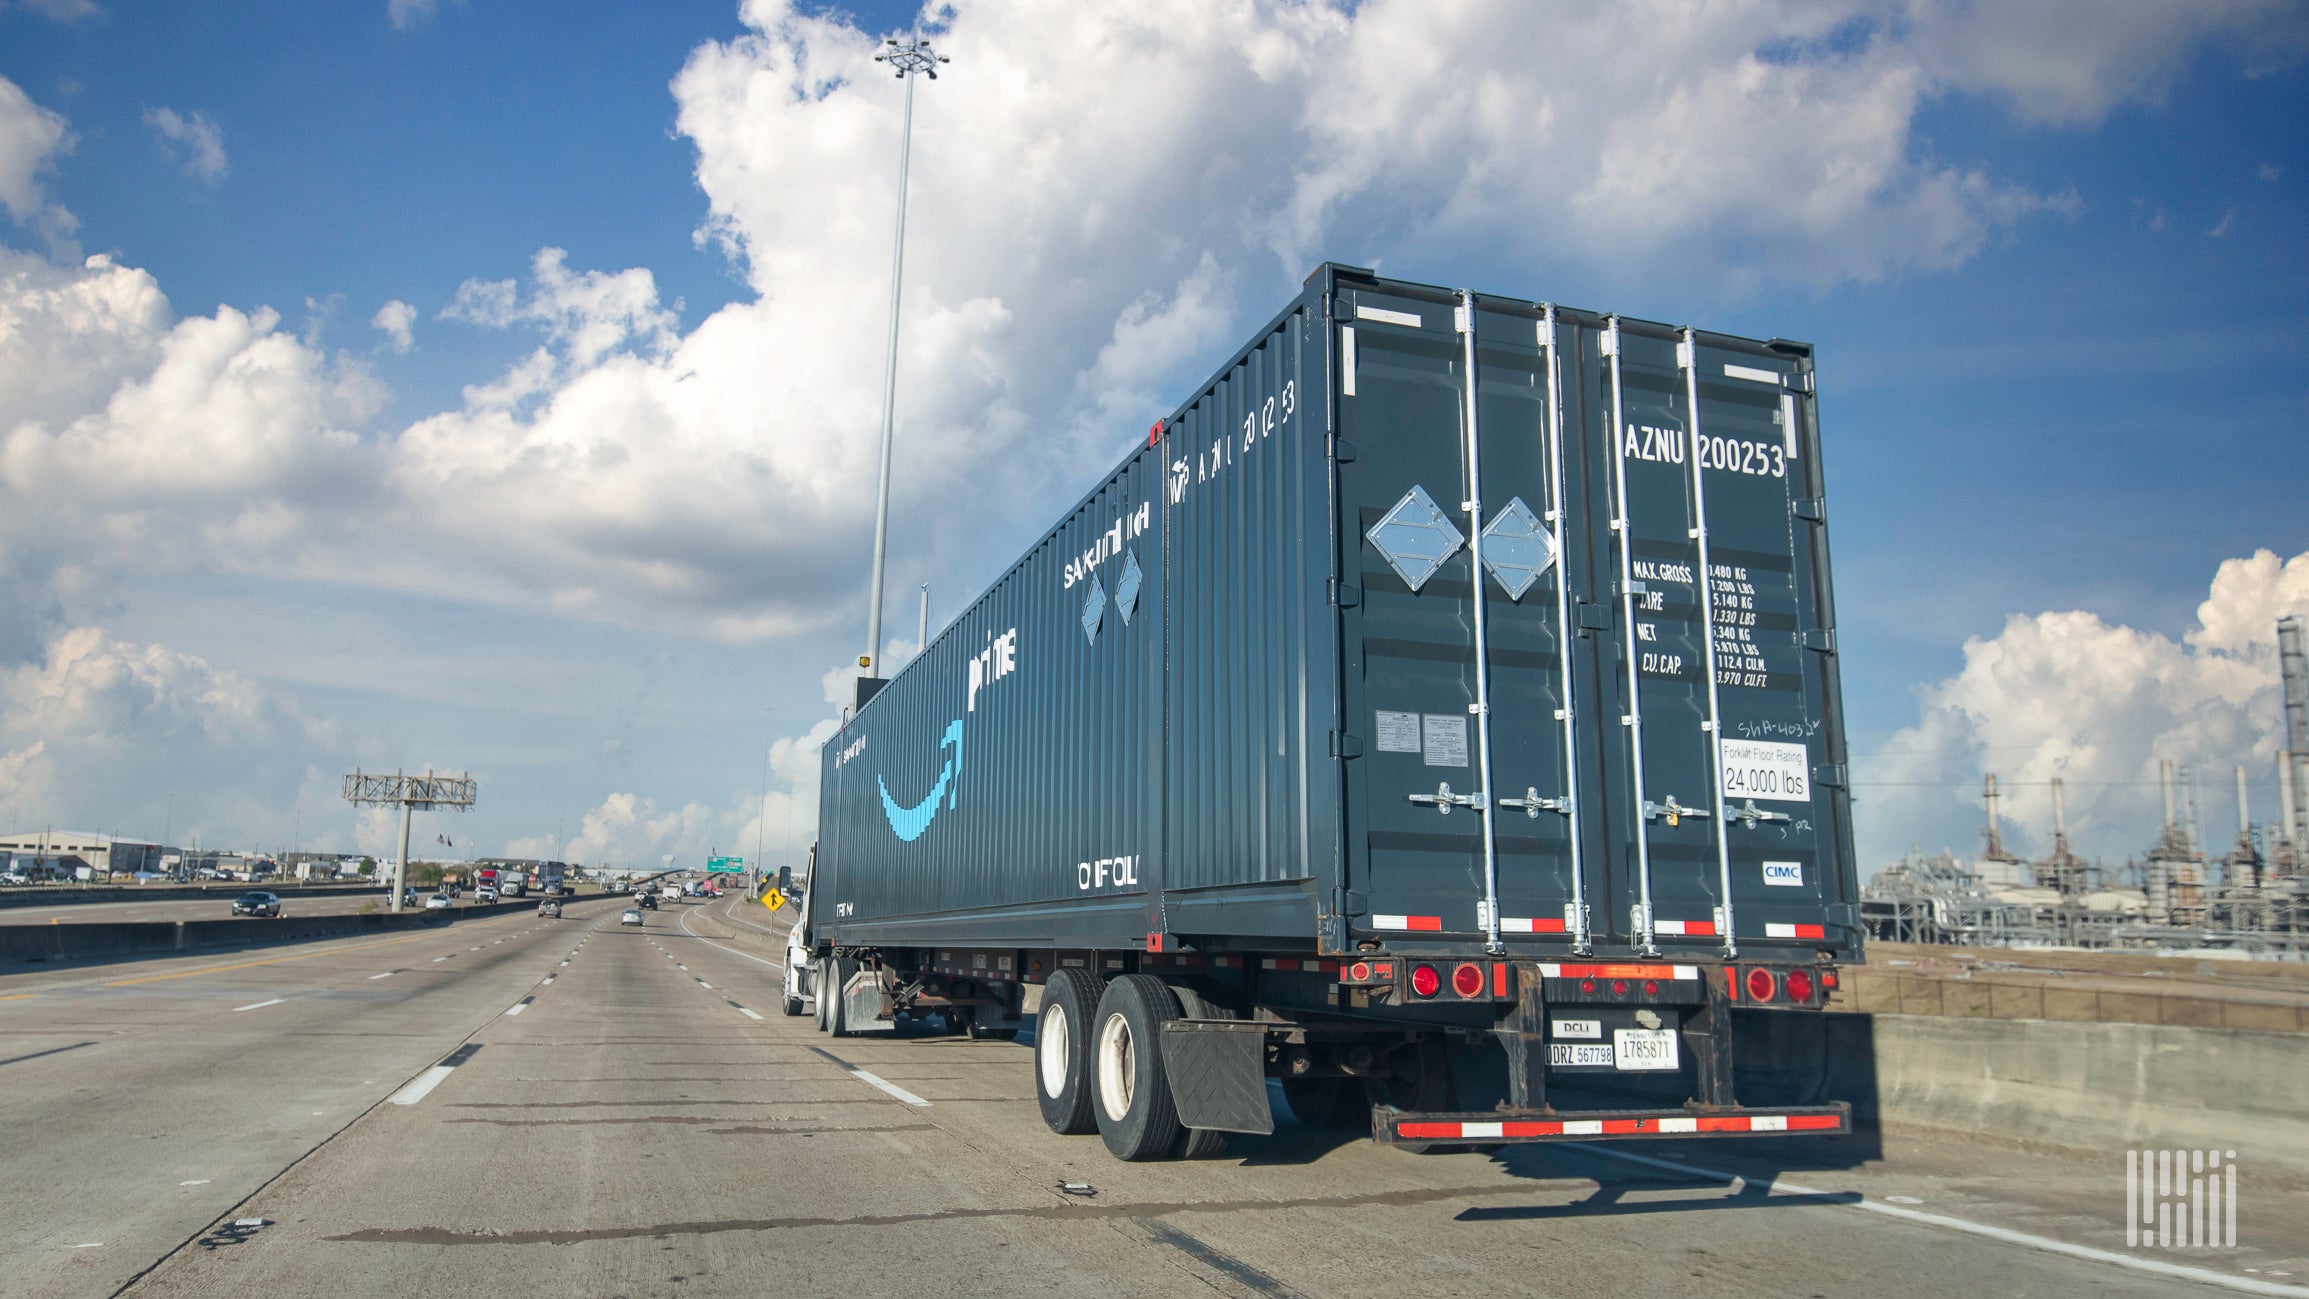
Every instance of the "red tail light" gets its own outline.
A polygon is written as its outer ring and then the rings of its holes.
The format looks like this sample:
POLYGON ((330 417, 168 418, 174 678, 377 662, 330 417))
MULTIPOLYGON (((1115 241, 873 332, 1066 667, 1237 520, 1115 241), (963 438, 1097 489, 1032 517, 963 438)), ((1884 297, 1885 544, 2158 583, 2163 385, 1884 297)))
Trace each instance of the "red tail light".
POLYGON ((1410 976, 1411 988, 1417 996, 1424 998, 1436 995, 1440 988, 1440 977, 1435 967, 1423 964, 1413 967, 1410 976))
POLYGON ((1626 996, 1629 990, 1629 984, 1624 980, 1614 980, 1611 985, 1611 991, 1614 996, 1626 996))
POLYGON ((1368 962, 1356 962, 1350 968, 1350 979, 1355 982, 1367 982, 1371 976, 1371 968, 1368 962))
POLYGON ((1808 1002, 1813 996, 1813 983, 1811 975, 1802 969, 1792 971, 1786 976, 1785 985, 1789 999, 1798 1002, 1808 1002))
POLYGON ((1482 993, 1484 982, 1483 971, 1473 963, 1463 963, 1455 967, 1452 977, 1452 983, 1455 993, 1462 998, 1474 998, 1482 993))
POLYGON ((1654 980, 1646 980, 1643 986, 1643 991, 1647 997, 1657 997, 1660 993, 1660 984, 1654 980))
POLYGON ((1591 979, 1584 979, 1579 983, 1580 991, 1584 994, 1592 994, 1596 992, 1598 986, 1595 980, 1591 979))
POLYGON ((1772 1000, 1777 989, 1776 981, 1770 971, 1760 968, 1752 968, 1746 977, 1746 987, 1749 999, 1758 1002, 1766 1002, 1772 1000))

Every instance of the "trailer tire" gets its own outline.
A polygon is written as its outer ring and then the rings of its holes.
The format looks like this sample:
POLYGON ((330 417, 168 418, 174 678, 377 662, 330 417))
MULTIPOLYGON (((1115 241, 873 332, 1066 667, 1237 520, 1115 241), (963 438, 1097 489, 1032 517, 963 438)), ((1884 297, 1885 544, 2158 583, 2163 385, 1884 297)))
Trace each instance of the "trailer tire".
MULTIPOLYGON (((1389 1075, 1366 1080, 1365 1089, 1370 1106, 1412 1113, 1446 1111, 1456 1108, 1446 1046, 1439 1033, 1421 1034, 1411 1049, 1411 1059, 1389 1075)), ((1435 1142, 1400 1142, 1397 1149, 1420 1154, 1467 1149, 1467 1146, 1435 1142)))
MULTIPOLYGON (((1069 968, 1053 973, 1045 985, 1037 1022, 1034 1058, 1037 1097, 1045 1123, 1054 1132, 1066 1135, 1085 1134, 1098 1127, 1092 1113, 1092 1027, 1100 992, 1097 980, 1085 971, 1069 968)), ((970 1027, 973 1038, 982 1035, 974 1015, 970 1027)))
POLYGON ((1125 974, 1110 981, 1098 1004, 1092 1072, 1093 1112, 1104 1143, 1114 1157, 1131 1162, 1170 1157, 1184 1139, 1185 1130, 1178 1119, 1160 1046, 1160 1025, 1179 1016, 1178 998, 1159 980, 1149 975, 1125 974))

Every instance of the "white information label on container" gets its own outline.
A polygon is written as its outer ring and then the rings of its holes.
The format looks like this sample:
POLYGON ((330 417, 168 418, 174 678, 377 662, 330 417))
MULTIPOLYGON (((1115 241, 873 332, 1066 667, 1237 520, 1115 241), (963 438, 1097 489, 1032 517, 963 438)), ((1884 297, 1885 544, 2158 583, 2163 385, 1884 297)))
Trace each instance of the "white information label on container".
POLYGON ((1762 877, 1765 884, 1770 886, 1801 887, 1803 883, 1802 866, 1800 862, 1767 860, 1762 863, 1762 877))
POLYGON ((1805 745, 1775 742, 1725 739, 1718 746, 1723 796, 1727 804, 1745 800, 1809 803, 1810 799, 1808 755, 1805 745))
POLYGON ((1444 714, 1425 714, 1423 718, 1424 764, 1433 767, 1468 767, 1469 761, 1467 719, 1464 715, 1444 714))
POLYGON ((1602 1034, 1601 1021, 1592 1019, 1556 1019, 1551 1021, 1551 1032, 1553 1037, 1563 1039, 1601 1040, 1602 1034))
POLYGON ((1419 753, 1422 749, 1421 715, 1415 712, 1396 712, 1383 710, 1376 713, 1376 748, 1378 752, 1419 753))

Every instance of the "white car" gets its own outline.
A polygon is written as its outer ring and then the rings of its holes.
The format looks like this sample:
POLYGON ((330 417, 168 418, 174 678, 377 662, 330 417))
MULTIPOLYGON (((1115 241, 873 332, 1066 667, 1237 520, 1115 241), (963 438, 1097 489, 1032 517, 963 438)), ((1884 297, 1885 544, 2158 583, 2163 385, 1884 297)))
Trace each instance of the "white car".
POLYGON ((454 905, 454 900, 445 893, 436 893, 425 898, 423 904, 424 909, 451 909, 454 905))
POLYGON ((644 924, 644 912, 639 908, 629 908, 621 913, 619 924, 624 925, 640 926, 644 924))
POLYGON ((485 885, 476 889, 474 893, 474 900, 477 904, 482 903, 495 903, 498 899, 498 893, 496 889, 485 885))
POLYGON ((30 884, 29 876, 13 871, 0 872, 0 884, 15 885, 30 884))

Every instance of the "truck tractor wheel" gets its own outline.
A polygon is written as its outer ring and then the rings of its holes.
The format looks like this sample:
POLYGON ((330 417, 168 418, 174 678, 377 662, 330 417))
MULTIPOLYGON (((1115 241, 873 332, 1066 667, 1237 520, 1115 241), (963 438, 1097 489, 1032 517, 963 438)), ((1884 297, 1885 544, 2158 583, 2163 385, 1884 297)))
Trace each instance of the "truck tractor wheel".
POLYGON ((827 989, 821 995, 827 998, 829 1003, 826 1015, 826 1031, 830 1037, 841 1038, 850 1035, 847 1024, 845 986, 848 972, 843 961, 838 958, 829 958, 828 969, 831 976, 827 989))
MULTIPOLYGON (((1097 980, 1086 971, 1066 967, 1051 975, 1044 988, 1037 1024, 1034 1055, 1037 1097, 1046 1125, 1054 1132, 1068 1135, 1089 1133, 1098 1126, 1092 1115, 1092 1026, 1100 992, 1097 980)), ((970 1026, 973 1037, 981 1036, 975 1018, 970 1026)))
POLYGON ((1282 1080, 1282 1089, 1293 1114, 1306 1126, 1336 1130, 1369 1132, 1370 1106, 1361 1083, 1355 1079, 1332 1076, 1311 1077, 1287 1077, 1282 1080))
POLYGON ((783 996, 781 1008, 784 1015, 788 1017, 797 1017, 803 1013, 803 999, 788 993, 783 996))
POLYGON ((831 978, 831 958, 819 958, 814 964, 814 1027, 821 1033, 828 1031, 828 1015, 831 1000, 827 993, 831 978))
POLYGON ((1109 1152, 1127 1162, 1169 1157, 1184 1139, 1162 1058, 1159 1037, 1161 1024, 1179 1016, 1179 1003, 1169 988, 1152 976, 1128 973, 1110 981, 1098 1004, 1092 1071, 1094 1117, 1109 1152))

